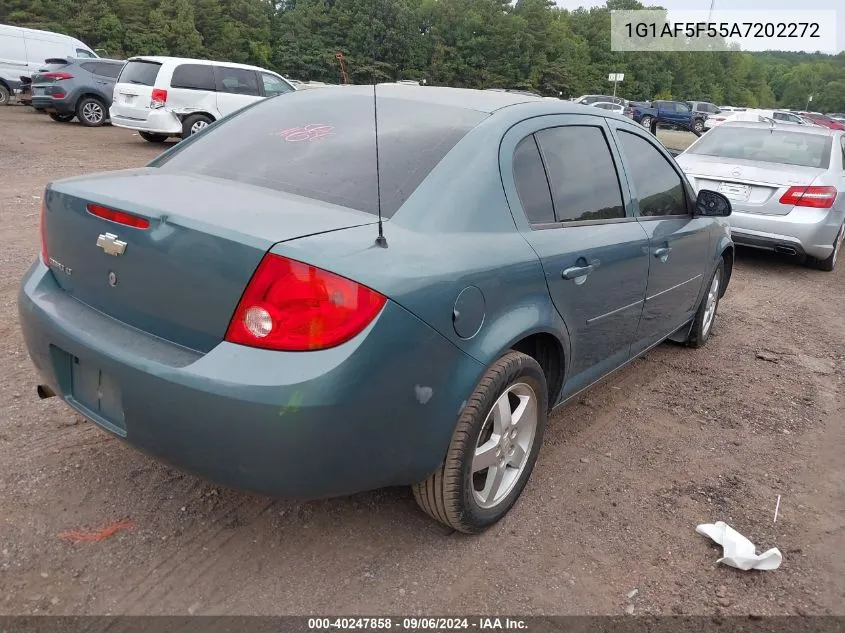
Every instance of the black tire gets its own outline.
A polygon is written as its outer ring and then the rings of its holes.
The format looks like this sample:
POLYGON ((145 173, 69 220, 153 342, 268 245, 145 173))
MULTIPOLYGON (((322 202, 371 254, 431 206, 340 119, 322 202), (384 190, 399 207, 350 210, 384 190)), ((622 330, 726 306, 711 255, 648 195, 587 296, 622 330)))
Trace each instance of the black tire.
POLYGON ((101 100, 94 97, 84 97, 78 102, 76 110, 76 115, 79 121, 83 126, 90 127, 99 127, 105 124, 108 117, 108 108, 101 100))
POLYGON ((721 297, 724 292, 725 274, 725 266, 724 259, 720 258, 719 262, 713 274, 709 279, 704 295, 695 317, 686 342, 688 347, 699 348, 705 345, 711 335, 721 297), (712 316, 707 323, 708 304, 713 288, 714 280, 718 277, 719 282, 715 290, 715 296, 712 316))
MULTIPOLYGON (((471 534, 481 532, 497 522, 510 510, 522 492, 534 467, 542 442, 548 411, 548 394, 546 380, 542 369, 535 359, 520 352, 510 351, 493 364, 487 371, 470 397, 460 415, 443 463, 439 469, 422 482, 413 486, 415 499, 422 509, 434 519, 458 531, 471 534), (492 472, 488 468, 473 473, 472 468, 476 449, 483 432, 496 451, 496 460, 502 457, 502 450, 510 456, 514 452, 507 447, 521 443, 507 433, 499 434, 507 446, 489 435, 493 432, 492 408, 503 394, 514 388, 536 396, 536 424, 530 446, 521 448, 525 457, 520 471, 500 462, 498 468, 513 476, 500 500, 490 507, 483 507, 476 498, 476 484, 492 472)), ((514 407, 509 394, 508 401, 514 407)))
POLYGON ((0 84, 0 106, 5 105, 10 105, 11 101, 11 91, 4 84, 0 84))
POLYGON ((693 124, 693 127, 694 131, 700 134, 703 133, 704 129, 704 121, 700 119, 696 119, 693 124))
POLYGON ((641 125, 646 128, 650 130, 651 127, 652 117, 648 115, 646 115, 642 117, 641 121, 641 125))
POLYGON ((834 241, 834 249, 831 255, 827 258, 822 260, 808 256, 805 261, 807 266, 818 270, 829 272, 834 270, 845 239, 845 224, 844 222, 834 241))
POLYGON ((73 120, 76 115, 72 113, 48 113, 51 119, 57 122, 63 123, 67 123, 73 120))
POLYGON ((153 143, 164 143, 168 138, 168 136, 163 134, 159 134, 141 131, 139 131, 139 135, 146 141, 153 143))
POLYGON ((184 139, 188 138, 193 134, 198 132, 200 127, 204 127, 213 123, 213 119, 206 115, 200 114, 196 114, 185 118, 183 122, 182 133, 182 138, 184 139))

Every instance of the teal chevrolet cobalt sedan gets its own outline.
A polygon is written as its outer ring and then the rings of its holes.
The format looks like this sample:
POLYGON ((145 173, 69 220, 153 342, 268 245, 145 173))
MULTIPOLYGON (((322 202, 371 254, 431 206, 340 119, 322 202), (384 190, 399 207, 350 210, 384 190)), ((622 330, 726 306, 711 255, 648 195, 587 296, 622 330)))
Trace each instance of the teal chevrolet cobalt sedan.
POLYGON ((727 221, 731 204, 719 193, 693 190, 668 152, 642 127, 621 116, 589 107, 514 93, 396 85, 377 86, 364 86, 304 91, 251 105, 167 151, 146 167, 53 181, 44 193, 41 227, 43 252, 23 278, 18 301, 25 343, 41 378, 40 397, 59 396, 76 411, 142 451, 223 484, 288 498, 321 498, 394 485, 410 485, 423 511, 457 531, 480 532, 504 516, 521 494, 536 463, 549 411, 667 338, 697 348, 707 341, 735 259, 727 221))

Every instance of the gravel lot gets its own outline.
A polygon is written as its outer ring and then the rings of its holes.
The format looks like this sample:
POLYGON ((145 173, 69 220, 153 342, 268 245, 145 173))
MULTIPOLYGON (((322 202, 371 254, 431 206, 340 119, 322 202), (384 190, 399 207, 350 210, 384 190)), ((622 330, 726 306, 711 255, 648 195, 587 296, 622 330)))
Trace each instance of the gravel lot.
POLYGON ((533 480, 508 518, 476 538, 447 532, 418 511, 408 489, 391 489, 315 503, 289 503, 220 488, 155 462, 78 417, 57 399, 37 400, 36 378, 19 334, 16 300, 18 281, 39 250, 39 196, 48 181, 67 176, 143 165, 159 150, 129 131, 58 123, 21 106, 0 108, 0 420, 0 614, 407 614, 411 613, 578 614, 644 614, 845 614, 845 436, 842 370, 845 365, 845 266, 832 274, 807 270, 786 259, 742 250, 709 345, 697 351, 666 343, 552 415, 533 480), (764 549, 777 545, 786 559, 775 572, 741 572, 715 564, 721 550, 693 531, 697 523, 725 520, 764 549), (102 542, 72 544, 57 534, 126 519, 135 523, 102 542), (772 523, 776 497, 781 494, 779 518, 772 523))

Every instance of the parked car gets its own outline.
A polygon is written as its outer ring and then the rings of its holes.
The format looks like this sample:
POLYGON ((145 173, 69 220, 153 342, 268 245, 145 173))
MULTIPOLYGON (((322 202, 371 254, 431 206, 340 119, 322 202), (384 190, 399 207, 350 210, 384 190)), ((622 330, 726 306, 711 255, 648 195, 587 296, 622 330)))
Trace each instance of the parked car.
POLYGON ((700 133, 704 131, 706 115, 692 112, 689 106, 683 102, 659 100, 653 101, 649 107, 642 106, 634 108, 633 119, 644 127, 650 128, 652 121, 656 119, 668 123, 675 123, 700 133))
POLYGON ((42 254, 23 278, 18 304, 25 344, 42 377, 39 394, 62 397, 72 408, 137 448, 222 483, 286 497, 326 497, 391 485, 411 485, 421 507, 438 521, 464 532, 480 532, 506 514, 525 487, 541 447, 548 411, 667 338, 696 348, 706 343, 733 267, 733 248, 728 229, 729 200, 717 192, 694 191, 673 159, 643 127, 600 110, 513 93, 381 84, 378 93, 380 163, 374 153, 372 86, 303 91, 246 108, 141 168, 73 178, 48 184, 42 208, 42 254))
POLYGON ((835 267, 845 231, 845 133, 817 126, 778 125, 750 122, 729 122, 715 129, 690 146, 677 160, 695 187, 718 190, 731 199, 734 211, 730 220, 732 236, 735 243, 797 256, 805 260, 807 265, 831 272, 835 267))
POLYGON ((774 120, 774 112, 755 109, 743 109, 726 112, 710 117, 704 122, 705 128, 708 131, 725 123, 735 121, 741 121, 764 122, 774 120))
POLYGON ((598 108, 619 114, 624 114, 626 111, 626 107, 622 105, 617 103, 607 102, 598 102, 590 104, 590 106, 598 108))
POLYGON ((294 87, 280 75, 258 67, 225 62, 169 57, 143 56, 129 59, 118 79, 110 112, 113 125, 138 131, 142 138, 151 142, 163 142, 170 136, 188 137, 223 117, 264 98, 295 91, 294 87))
POLYGON ((817 125, 837 130, 845 130, 845 124, 839 122, 829 117, 819 113, 809 112, 802 112, 801 115, 806 118, 812 121, 817 125))
POLYGON ((600 102, 605 102, 616 103, 622 105, 626 105, 626 100, 619 97, 604 95, 584 95, 573 100, 575 101, 573 102, 584 105, 591 105, 600 102))
POLYGON ((709 102, 693 101, 687 101, 686 103, 695 114, 703 115, 705 120, 711 116, 718 115, 721 111, 717 106, 709 102))
POLYGON ((93 59, 55 58, 48 59, 46 64, 32 76, 32 105, 37 109, 48 113, 56 122, 68 122, 77 117, 82 125, 89 127, 101 126, 107 121, 109 109, 116 80, 125 62, 120 60, 102 59, 93 59))
POLYGON ((41 66, 47 58, 68 57, 80 57, 97 58, 96 53, 81 41, 66 35, 45 31, 6 25, 0 25, 0 105, 7 104, 15 90, 21 88, 21 75, 27 76, 41 66))

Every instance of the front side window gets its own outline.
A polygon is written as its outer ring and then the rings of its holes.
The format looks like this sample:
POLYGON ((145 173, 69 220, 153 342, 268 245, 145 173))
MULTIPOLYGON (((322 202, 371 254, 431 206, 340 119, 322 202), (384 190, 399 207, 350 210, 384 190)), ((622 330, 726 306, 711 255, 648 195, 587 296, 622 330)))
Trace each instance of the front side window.
POLYGON ((261 75, 265 97, 271 97, 280 94, 284 94, 293 91, 292 87, 280 78, 274 75, 262 72, 261 75))
POLYGON ((622 150, 626 157, 629 174, 639 200, 640 215, 647 217, 681 215, 687 215, 688 211, 682 179, 659 150, 649 142, 638 135, 620 129, 619 134, 622 150))
POLYGON ((539 150, 534 136, 530 135, 521 141, 514 152, 513 163, 513 173, 516 186, 523 209, 530 223, 535 224, 546 224, 555 222, 553 205, 549 185, 539 150))
POLYGON ((97 57, 89 51, 82 49, 77 48, 75 52, 77 58, 84 58, 93 59, 97 57))
POLYGON ((215 91, 215 81, 212 65, 194 64, 181 64, 174 69, 170 87, 175 88, 211 91, 215 91))
POLYGON ((260 96, 257 76, 256 72, 252 70, 223 66, 216 66, 217 80, 217 89, 222 92, 234 94, 254 96, 260 96))
POLYGON ((690 108, 685 104, 678 103, 676 104, 675 105, 675 110, 678 112, 682 113, 686 113, 690 112, 690 108))
POLYGON ((561 222, 602 220, 624 218, 625 212, 615 165, 603 130, 596 126, 569 126, 546 129, 537 133, 536 137, 547 169, 557 221, 561 222))

